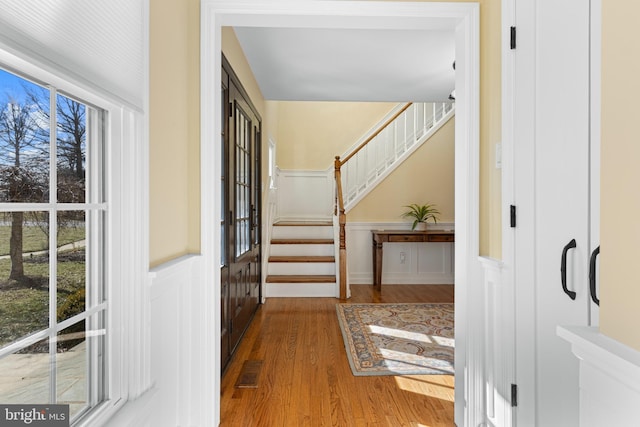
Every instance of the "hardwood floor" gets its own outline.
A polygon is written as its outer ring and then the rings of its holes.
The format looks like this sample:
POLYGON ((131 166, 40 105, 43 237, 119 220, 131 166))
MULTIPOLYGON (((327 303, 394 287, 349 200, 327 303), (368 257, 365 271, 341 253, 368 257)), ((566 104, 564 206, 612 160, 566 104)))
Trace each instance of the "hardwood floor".
MULTIPOLYGON (((334 305, 341 301, 333 298, 271 298, 260 307, 239 348, 222 379, 221 388, 221 426, 229 427, 246 426, 421 426, 437 427, 453 426, 454 402, 454 376, 382 376, 354 377, 348 363, 334 305), (244 360, 264 360, 256 389, 239 389, 234 387, 244 360)), ((377 302, 453 302, 453 285, 385 285, 381 295, 370 285, 353 285, 350 303, 377 302)))

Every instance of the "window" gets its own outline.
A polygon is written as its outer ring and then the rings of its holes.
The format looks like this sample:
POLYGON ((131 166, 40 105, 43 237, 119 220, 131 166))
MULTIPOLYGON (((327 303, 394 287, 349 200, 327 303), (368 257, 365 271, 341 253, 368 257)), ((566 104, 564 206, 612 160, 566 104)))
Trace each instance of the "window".
POLYGON ((276 171, 276 145, 274 141, 269 137, 268 154, 268 169, 269 189, 276 189, 276 177, 275 175, 276 171))
POLYGON ((44 82, 35 81, 0 68, 0 378, 0 402, 22 404, 69 404, 71 421, 78 420, 109 397, 109 384, 107 372, 108 336, 106 327, 110 314, 107 302, 105 259, 107 252, 106 228, 110 213, 105 190, 105 111, 44 82))
POLYGON ((251 206, 252 201, 250 195, 251 191, 251 138, 252 124, 250 120, 240 108, 236 105, 235 118, 235 170, 236 174, 234 191, 236 196, 235 217, 234 221, 236 225, 235 236, 235 253, 236 259, 250 250, 251 206))

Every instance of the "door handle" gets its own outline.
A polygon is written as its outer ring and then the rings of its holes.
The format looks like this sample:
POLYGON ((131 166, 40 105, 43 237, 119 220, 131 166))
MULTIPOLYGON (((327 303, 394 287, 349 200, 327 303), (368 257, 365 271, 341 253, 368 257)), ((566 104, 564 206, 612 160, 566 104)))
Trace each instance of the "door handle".
POLYGON ((592 253, 590 260, 589 278, 590 286, 590 291, 591 297, 594 303, 599 306, 599 299, 596 294, 597 294, 596 287, 596 259, 600 252, 600 246, 598 246, 592 253))
POLYGON ((561 279, 563 291, 574 301, 576 297, 576 292, 568 290, 566 282, 567 282, 566 273, 567 253, 569 249, 576 248, 577 245, 575 239, 572 239, 563 249, 562 253, 561 262, 561 279))

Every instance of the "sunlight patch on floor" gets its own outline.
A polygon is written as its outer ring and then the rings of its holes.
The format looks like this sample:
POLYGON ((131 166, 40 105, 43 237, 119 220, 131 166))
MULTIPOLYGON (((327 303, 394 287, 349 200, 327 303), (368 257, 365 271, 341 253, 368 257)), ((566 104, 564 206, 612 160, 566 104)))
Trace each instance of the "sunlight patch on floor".
POLYGON ((413 375, 411 376, 396 376, 395 379, 397 385, 401 390, 419 394, 426 396, 433 397, 443 400, 454 402, 454 393, 453 376, 449 375, 413 375))
POLYGON ((432 343, 443 346, 454 347, 454 339, 438 336, 433 336, 420 333, 384 327, 376 325, 368 325, 369 331, 374 334, 383 335, 414 341, 428 343, 432 343))

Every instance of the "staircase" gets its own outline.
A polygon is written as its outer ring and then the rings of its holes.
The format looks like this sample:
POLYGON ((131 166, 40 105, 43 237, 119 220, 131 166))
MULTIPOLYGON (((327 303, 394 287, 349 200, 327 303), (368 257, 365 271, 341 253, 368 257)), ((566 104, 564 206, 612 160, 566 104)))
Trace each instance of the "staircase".
POLYGON ((400 104, 360 139, 342 156, 336 156, 333 167, 326 171, 287 171, 286 180, 277 172, 276 194, 269 197, 269 212, 266 219, 272 226, 267 232, 268 247, 265 252, 267 264, 264 293, 264 297, 331 297, 348 298, 346 232, 346 213, 353 207, 446 123, 455 113, 455 105, 449 102, 443 103, 416 103, 400 104))
POLYGON ((273 224, 267 267, 266 288, 266 297, 317 297, 336 296, 336 270, 335 261, 333 225, 331 221, 286 221, 273 224))
POLYGON ((366 134, 342 156, 336 158, 336 168, 340 169, 345 213, 350 210, 403 162, 446 123, 455 113, 455 104, 451 102, 443 103, 411 103, 404 105, 400 104, 392 111, 386 121, 378 125, 375 131, 366 134))

